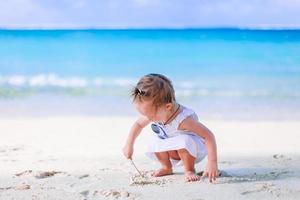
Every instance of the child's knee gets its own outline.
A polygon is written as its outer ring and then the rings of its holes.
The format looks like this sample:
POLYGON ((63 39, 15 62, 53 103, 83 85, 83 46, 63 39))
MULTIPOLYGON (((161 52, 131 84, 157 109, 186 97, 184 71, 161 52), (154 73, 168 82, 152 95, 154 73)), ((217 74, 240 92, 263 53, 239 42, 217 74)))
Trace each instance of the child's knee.
POLYGON ((183 157, 194 158, 187 149, 180 149, 177 151, 180 157, 182 158, 183 157))
POLYGON ((189 153, 184 147, 183 149, 179 149, 177 150, 178 154, 189 154, 189 153))

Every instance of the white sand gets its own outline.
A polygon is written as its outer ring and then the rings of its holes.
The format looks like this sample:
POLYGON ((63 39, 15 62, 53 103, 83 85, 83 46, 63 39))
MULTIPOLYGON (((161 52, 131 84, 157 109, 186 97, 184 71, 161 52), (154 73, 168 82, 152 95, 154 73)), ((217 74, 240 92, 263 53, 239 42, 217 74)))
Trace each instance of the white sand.
MULTIPOLYGON (((212 199, 300 199, 300 122, 276 122, 202 121, 216 134, 219 154, 219 168, 232 177, 222 177, 214 184, 208 183, 207 179, 198 182, 188 183, 184 182, 183 168, 175 168, 175 175, 157 178, 140 179, 131 163, 122 156, 121 149, 127 136, 128 131, 134 119, 130 118, 119 118, 65 117, 63 118, 52 118, 0 119, 0 199, 6 200, 13 199, 60 199, 64 200, 89 199, 185 199, 189 200, 212 199)), ((148 174, 159 166, 143 155, 147 138, 151 131, 147 128, 138 140, 135 149, 134 160, 137 166, 143 173, 148 174)), ((203 170, 206 160, 197 166, 198 171, 203 170)))

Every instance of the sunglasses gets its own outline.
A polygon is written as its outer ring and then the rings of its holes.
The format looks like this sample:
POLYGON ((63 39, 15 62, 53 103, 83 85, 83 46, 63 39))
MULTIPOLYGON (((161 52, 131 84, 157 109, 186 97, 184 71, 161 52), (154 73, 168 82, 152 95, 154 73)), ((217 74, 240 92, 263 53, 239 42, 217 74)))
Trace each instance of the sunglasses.
POLYGON ((154 133, 156 133, 159 138, 164 139, 168 138, 167 134, 166 133, 163 129, 164 128, 162 128, 156 124, 151 124, 151 129, 152 129, 154 133))

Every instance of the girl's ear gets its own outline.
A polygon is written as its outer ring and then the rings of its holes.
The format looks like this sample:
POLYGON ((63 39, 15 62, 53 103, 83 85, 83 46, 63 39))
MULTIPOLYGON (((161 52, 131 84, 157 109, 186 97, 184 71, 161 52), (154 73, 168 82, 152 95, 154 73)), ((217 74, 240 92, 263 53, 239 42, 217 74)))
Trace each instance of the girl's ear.
POLYGON ((173 106, 173 104, 171 103, 167 103, 165 106, 167 110, 172 110, 173 106))

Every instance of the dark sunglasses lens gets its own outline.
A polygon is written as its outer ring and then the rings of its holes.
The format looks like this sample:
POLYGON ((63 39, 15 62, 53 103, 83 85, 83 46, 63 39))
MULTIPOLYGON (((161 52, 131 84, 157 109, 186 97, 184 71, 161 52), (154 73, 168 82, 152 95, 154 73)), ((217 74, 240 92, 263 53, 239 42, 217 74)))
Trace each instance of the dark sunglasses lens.
POLYGON ((160 131, 159 127, 155 124, 152 124, 151 126, 152 130, 156 133, 159 133, 160 131))

